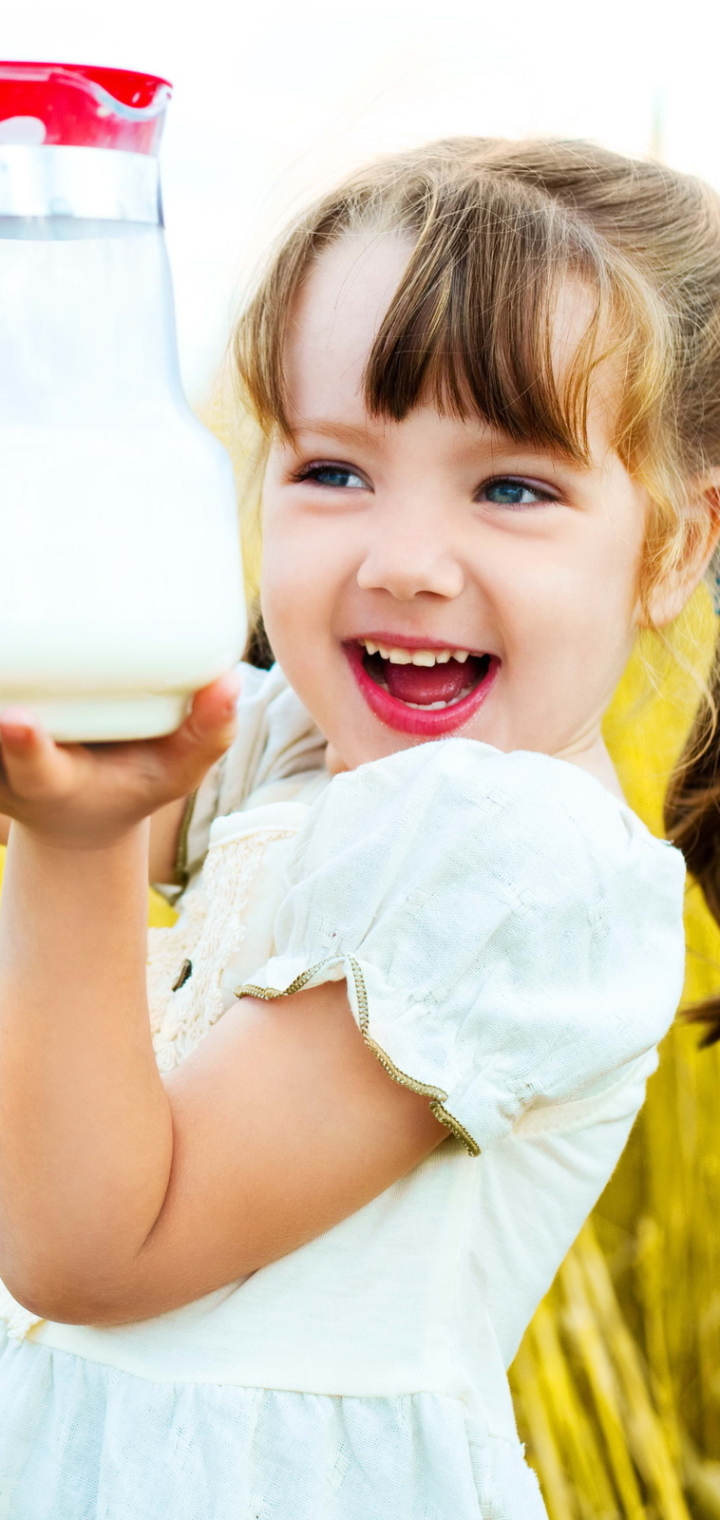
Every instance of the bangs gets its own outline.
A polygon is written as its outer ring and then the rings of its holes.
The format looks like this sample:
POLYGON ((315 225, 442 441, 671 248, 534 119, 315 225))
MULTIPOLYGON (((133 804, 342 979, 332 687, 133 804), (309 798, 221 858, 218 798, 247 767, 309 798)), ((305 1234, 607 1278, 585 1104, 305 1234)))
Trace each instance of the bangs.
POLYGON ((576 211, 537 186, 486 164, 461 167, 446 151, 420 165, 388 163, 350 181, 340 193, 326 197, 307 213, 285 240, 235 333, 236 368, 251 408, 265 433, 290 433, 283 359, 295 301, 312 267, 325 250, 347 236, 402 236, 411 246, 406 268, 377 332, 363 378, 368 413, 400 422, 423 402, 466 420, 476 416, 514 441, 549 450, 586 467, 589 463, 588 409, 597 366, 619 357, 622 381, 613 444, 631 452, 639 421, 655 398, 656 332, 645 289, 627 260, 576 211), (569 280, 585 296, 588 315, 579 339, 558 358, 558 309, 569 280))
POLYGON ((619 290, 614 288, 590 230, 586 238, 577 222, 547 197, 514 184, 510 187, 488 176, 484 182, 475 177, 472 186, 457 187, 430 208, 402 279, 377 333, 363 380, 369 413, 399 421, 423 401, 465 419, 477 416, 515 441, 551 450, 588 464, 587 416, 592 377, 598 366, 627 345, 627 323, 618 323, 619 290), (556 328, 559 297, 569 278, 589 296, 587 326, 558 374, 556 328), (625 344, 612 336, 619 326, 625 326, 625 344))

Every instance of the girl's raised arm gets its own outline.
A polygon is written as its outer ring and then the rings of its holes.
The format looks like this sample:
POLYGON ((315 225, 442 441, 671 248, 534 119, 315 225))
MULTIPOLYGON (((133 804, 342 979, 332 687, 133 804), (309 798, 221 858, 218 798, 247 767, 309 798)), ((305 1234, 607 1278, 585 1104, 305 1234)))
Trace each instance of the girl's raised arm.
MULTIPOLYGON (((181 797, 160 808, 150 819, 149 868, 149 878, 151 882, 173 885, 178 837, 187 800, 181 797)), ((4 814, 0 814, 0 846, 6 846, 8 842, 11 818, 4 814)))
POLYGON ((93 1323, 133 1321, 196 1298, 289 1251, 360 1207, 412 1167, 447 1135, 423 1098, 391 1081, 364 1042, 351 1016, 343 987, 334 985, 298 995, 291 1018, 288 1007, 243 1000, 207 1035, 196 1052, 163 1085, 152 1049, 145 986, 148 807, 165 790, 190 791, 231 739, 235 701, 219 683, 197 699, 190 720, 161 750, 133 745, 113 756, 56 747, 26 721, 6 714, 1 726, 6 781, 1 802, 16 818, 9 845, 0 929, 0 1275, 15 1297, 43 1318, 93 1323))

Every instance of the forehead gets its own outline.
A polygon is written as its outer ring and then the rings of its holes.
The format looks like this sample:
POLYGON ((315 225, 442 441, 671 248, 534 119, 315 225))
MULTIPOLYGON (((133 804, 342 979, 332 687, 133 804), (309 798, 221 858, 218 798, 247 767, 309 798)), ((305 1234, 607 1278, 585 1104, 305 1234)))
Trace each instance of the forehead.
MULTIPOLYGON (((284 358, 284 370, 288 401, 288 419, 292 428, 298 419, 320 416, 363 425, 369 423, 364 394, 364 377, 376 335, 405 273, 414 245, 409 236, 377 229, 347 234, 323 251, 311 266, 294 303, 284 358)), ((558 380, 567 373, 591 318, 593 295, 576 277, 559 283, 555 301, 552 336, 552 368, 558 380)), ((602 453, 606 451, 610 401, 616 384, 610 364, 600 365, 592 386, 588 419, 589 430, 602 453)), ((486 433, 486 422, 477 419, 486 433)))
POLYGON ((374 338, 402 277, 412 245, 400 237, 375 233, 347 235, 322 252, 310 269, 294 306, 284 360, 291 424, 294 416, 333 415, 340 409, 364 419, 363 377, 374 338))

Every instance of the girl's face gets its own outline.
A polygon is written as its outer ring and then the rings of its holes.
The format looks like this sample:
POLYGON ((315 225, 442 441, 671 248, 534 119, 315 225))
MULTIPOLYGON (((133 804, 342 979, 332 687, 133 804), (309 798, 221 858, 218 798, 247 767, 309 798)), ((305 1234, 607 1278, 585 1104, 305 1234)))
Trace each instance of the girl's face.
MULTIPOLYGON (((346 766, 354 766, 429 739, 458 734, 507 750, 528 749, 589 763, 602 751, 600 720, 631 649, 636 623, 636 582, 643 540, 645 499, 608 444, 609 417, 599 388, 588 423, 593 462, 588 470, 533 445, 518 445, 480 420, 462 421, 421 405, 401 423, 370 417, 363 402, 362 379, 375 333, 404 268, 409 248, 397 238, 346 238, 325 252, 311 271, 294 313, 285 361, 293 442, 277 441, 271 451, 264 491, 263 611, 273 650, 292 685, 346 766)), ((556 363, 566 363, 588 319, 583 289, 568 286, 556 315, 556 363)))

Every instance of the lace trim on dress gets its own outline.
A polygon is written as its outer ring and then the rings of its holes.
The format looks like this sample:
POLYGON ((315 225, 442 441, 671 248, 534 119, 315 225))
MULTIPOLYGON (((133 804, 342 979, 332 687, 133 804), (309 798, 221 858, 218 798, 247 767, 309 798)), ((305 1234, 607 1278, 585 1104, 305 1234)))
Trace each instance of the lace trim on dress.
POLYGON ((160 1071, 164 1074, 174 1069, 194 1048, 225 1011, 226 1003, 222 986, 223 973, 245 939, 244 918, 252 887, 269 844, 292 837, 293 830, 268 828, 215 844, 209 850, 201 884, 186 894, 183 917, 175 927, 149 930, 148 963, 148 991, 153 1042, 160 1071), (192 974, 187 971, 186 962, 191 962, 192 974))

